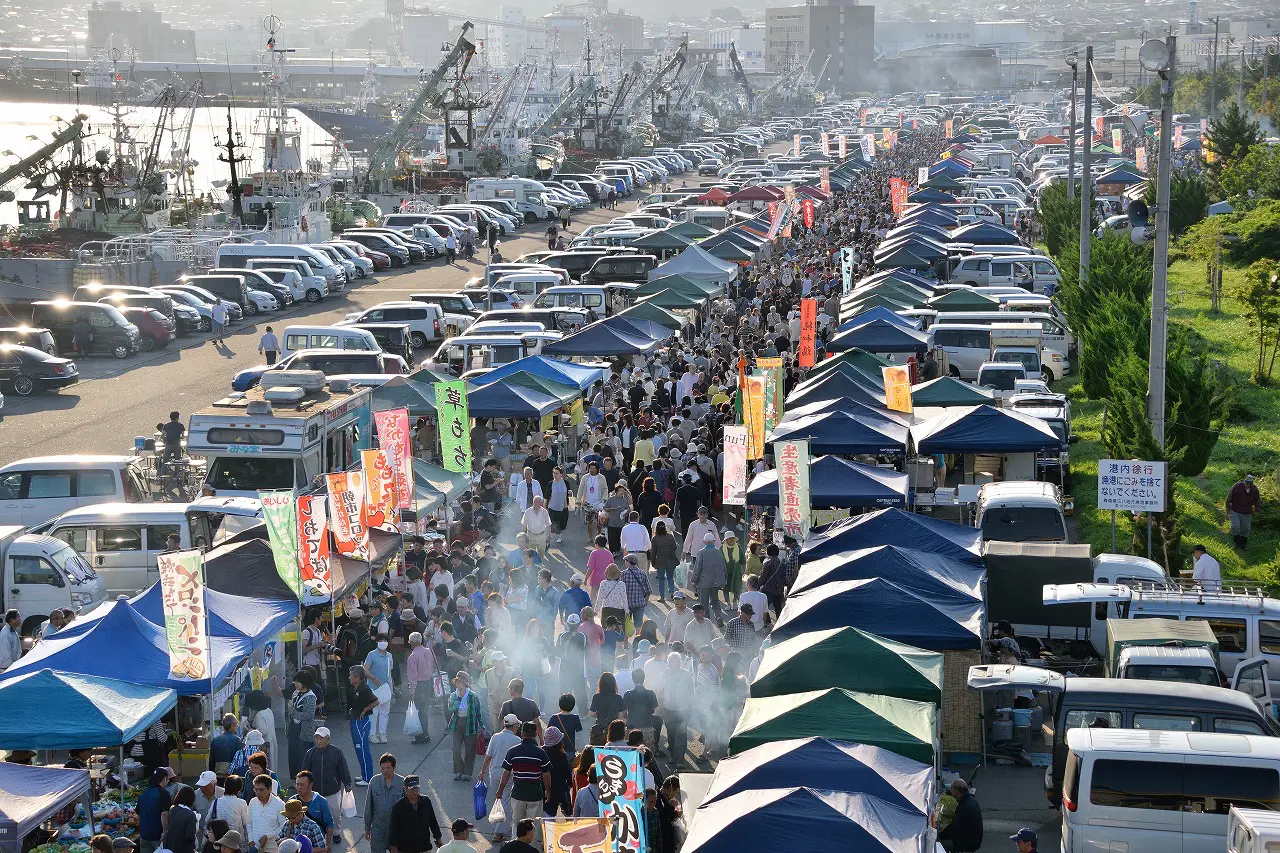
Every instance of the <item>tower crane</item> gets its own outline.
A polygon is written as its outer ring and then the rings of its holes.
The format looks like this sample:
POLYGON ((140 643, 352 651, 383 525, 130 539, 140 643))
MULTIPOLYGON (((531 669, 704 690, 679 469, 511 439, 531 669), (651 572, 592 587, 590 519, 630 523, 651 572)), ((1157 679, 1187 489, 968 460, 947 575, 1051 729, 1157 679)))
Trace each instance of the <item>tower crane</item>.
POLYGON ((380 141, 371 158, 361 185, 373 190, 373 182, 387 174, 393 166, 398 154, 408 140, 410 132, 424 108, 435 101, 441 84, 451 69, 461 61, 460 76, 464 73, 475 52, 475 46, 469 37, 475 26, 469 20, 461 25, 456 41, 446 55, 422 81, 414 98, 390 133, 380 141))
POLYGON ((630 100, 631 105, 643 105, 651 95, 655 94, 668 78, 679 74, 686 62, 688 46, 688 41, 686 37, 681 42, 678 48, 672 56, 657 72, 630 100))

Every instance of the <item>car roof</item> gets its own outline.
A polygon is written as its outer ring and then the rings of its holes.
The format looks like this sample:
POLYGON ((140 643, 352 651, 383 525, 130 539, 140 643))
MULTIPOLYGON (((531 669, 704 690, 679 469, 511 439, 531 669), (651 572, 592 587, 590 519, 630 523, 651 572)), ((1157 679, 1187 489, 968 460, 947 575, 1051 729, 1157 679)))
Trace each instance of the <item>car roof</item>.
POLYGON ((290 359, 308 356, 321 356, 325 357, 354 355, 360 357, 371 357, 384 355, 384 353, 374 350, 358 350, 323 348, 309 348, 296 351, 290 355, 290 359))
POLYGON ((0 471, 30 470, 53 466, 83 466, 107 464, 122 465, 129 463, 137 458, 133 456, 93 454, 65 454, 59 455, 32 457, 16 461, 4 466, 0 471))

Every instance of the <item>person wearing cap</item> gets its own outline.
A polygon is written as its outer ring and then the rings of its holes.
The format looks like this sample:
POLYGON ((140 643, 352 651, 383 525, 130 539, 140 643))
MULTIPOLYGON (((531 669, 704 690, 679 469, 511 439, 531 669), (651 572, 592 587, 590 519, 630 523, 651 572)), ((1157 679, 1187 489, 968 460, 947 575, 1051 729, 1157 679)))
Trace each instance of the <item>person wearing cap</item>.
POLYGON ((725 625, 724 638, 729 647, 738 652, 748 660, 755 654, 761 638, 753 626, 754 608, 750 603, 743 602, 739 606, 739 614, 730 619, 725 625))
POLYGON ((580 572, 574 572, 569 578, 569 588, 560 593, 557 602, 557 608, 562 620, 567 622, 568 616, 580 614, 582 608, 591 605, 591 595, 582 587, 586 577, 580 572))
POLYGON ((172 804, 172 799, 164 786, 168 780, 168 768, 159 768, 152 772, 150 783, 139 797, 136 808, 138 820, 140 853, 154 853, 159 847, 168 823, 168 812, 172 804))
POLYGON ((277 835, 277 841, 291 838, 297 840, 302 847, 302 853, 308 853, 308 844, 310 853, 328 853, 327 841, 325 833, 318 823, 307 815, 307 808, 299 799, 290 799, 282 811, 285 821, 277 835))
MULTIPOLYGON (((983 838, 983 820, 980 806, 970 790, 967 782, 962 778, 956 778, 950 785, 949 792, 957 802, 952 821, 938 832, 938 839, 950 853, 975 853, 980 849, 983 838)), ((1029 830, 1022 830, 1010 838, 1017 839, 1022 832, 1032 832, 1029 830)))
POLYGON ((1230 532, 1236 547, 1242 550, 1247 549, 1248 537, 1251 531, 1252 516, 1261 507, 1261 497, 1253 474, 1246 474, 1230 488, 1225 504, 1230 523, 1230 532))
POLYGON ((709 518, 709 509, 704 505, 697 507, 697 517, 689 524, 684 538, 683 553, 692 558, 703 549, 708 541, 706 537, 711 536, 711 541, 717 549, 721 544, 719 530, 714 521, 709 518))
POLYGON ((431 850, 433 841, 438 847, 442 842, 442 833, 433 806, 429 798, 421 796, 419 775, 409 775, 404 778, 404 797, 391 808, 388 842, 391 853, 426 853, 431 850))
POLYGON ((509 816, 513 823, 525 818, 537 820, 543 816, 546 804, 550 796, 551 772, 550 758, 537 741, 537 726, 531 722, 521 725, 521 743, 509 750, 503 761, 503 770, 495 796, 500 797, 510 782, 512 811, 509 816))
POLYGON ((462 818, 456 818, 450 826, 452 840, 440 846, 437 853, 476 853, 475 848, 467 842, 470 832, 475 826, 462 818))
MULTIPOLYGON (((490 738, 479 774, 480 779, 486 780, 491 790, 497 791, 503 771, 502 764, 509 750, 521 743, 521 736, 517 733, 522 723, 514 713, 507 713, 502 720, 502 727, 490 738)), ((494 823, 492 840, 496 843, 500 842, 510 834, 510 819, 494 823)), ((508 789, 503 797, 504 814, 509 818, 511 813, 510 790, 508 789)))
MULTIPOLYGON (((725 586, 727 573, 724 555, 718 545, 718 539, 714 533, 709 532, 702 535, 703 546, 694 557, 689 576, 689 583, 697 590, 699 603, 705 608, 713 610, 717 619, 722 618, 720 599, 720 590, 725 586)), ((693 525, 689 533, 693 535, 693 525)))
POLYGON ((211 770, 201 772, 196 782, 194 803, 192 807, 197 815, 199 824, 198 829, 202 834, 205 820, 215 801, 225 794, 225 790, 217 784, 217 774, 211 770))
POLYGON ((510 664, 505 653, 500 649, 493 652, 490 659, 493 664, 481 675, 487 701, 487 720, 492 721, 492 726, 485 725, 489 731, 496 731, 500 726, 503 715, 501 708, 509 691, 509 687, 517 672, 510 664))
POLYGON ((1015 844, 1019 853, 1037 853, 1038 837, 1036 832, 1030 828, 1024 827, 1012 836, 1009 837, 1015 844))
POLYGON ((1202 544, 1197 544, 1192 548, 1193 562, 1192 578, 1200 588, 1210 591, 1216 591, 1221 589, 1221 570, 1220 563, 1208 553, 1206 547, 1202 544))
POLYGON ((370 736, 369 743, 387 743, 387 732, 391 702, 392 674, 393 658, 389 651, 389 638, 387 633, 380 633, 376 639, 376 647, 368 652, 363 662, 364 669, 371 691, 384 689, 388 697, 384 702, 380 697, 371 715, 370 736))
POLYGON ((261 752, 266 741, 264 734, 256 729, 251 729, 244 735, 244 746, 234 755, 227 773, 233 775, 244 775, 248 768, 248 758, 256 752, 261 752))

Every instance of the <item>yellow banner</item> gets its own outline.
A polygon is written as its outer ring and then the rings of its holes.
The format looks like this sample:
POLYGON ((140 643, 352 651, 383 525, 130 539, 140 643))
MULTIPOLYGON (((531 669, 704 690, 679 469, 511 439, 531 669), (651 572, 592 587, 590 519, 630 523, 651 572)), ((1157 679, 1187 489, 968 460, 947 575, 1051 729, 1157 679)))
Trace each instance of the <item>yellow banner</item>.
POLYGON ((570 408, 571 420, 571 425, 576 426, 582 424, 584 420, 584 413, 583 400, 580 398, 575 399, 570 408))
POLYGON ((909 413, 913 411, 911 396, 910 372, 908 367, 904 365, 882 367, 882 375, 884 383, 886 398, 886 406, 889 410, 909 413))
POLYGON ((748 459, 757 459, 764 456, 766 379, 762 376, 748 376, 746 380, 745 391, 744 422, 748 429, 748 459))

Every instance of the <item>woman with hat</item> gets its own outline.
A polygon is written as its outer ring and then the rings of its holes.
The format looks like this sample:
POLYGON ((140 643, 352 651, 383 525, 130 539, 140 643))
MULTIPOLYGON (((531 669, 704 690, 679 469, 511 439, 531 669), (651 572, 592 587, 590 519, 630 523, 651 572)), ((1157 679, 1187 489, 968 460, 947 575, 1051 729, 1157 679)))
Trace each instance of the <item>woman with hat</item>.
POLYGON ((722 550, 726 566, 726 582, 723 588, 726 604, 731 607, 736 606, 739 597, 743 590, 743 572, 746 558, 733 528, 724 530, 722 550))
POLYGON ((243 837, 240 832, 233 830, 229 830, 215 841, 219 853, 240 853, 243 847, 243 837))
POLYGON ((551 785, 545 805, 546 816, 556 818, 559 810, 566 817, 571 817, 573 812, 573 795, 572 791, 573 773, 565 748, 564 736, 559 728, 550 727, 545 730, 543 738, 543 747, 548 756, 551 766, 551 785))
POLYGON ((453 680, 454 690, 449 694, 447 725, 452 735, 454 780, 470 781, 474 773, 475 747, 477 737, 484 728, 485 712, 478 695, 471 690, 471 679, 466 670, 459 670, 453 680))

